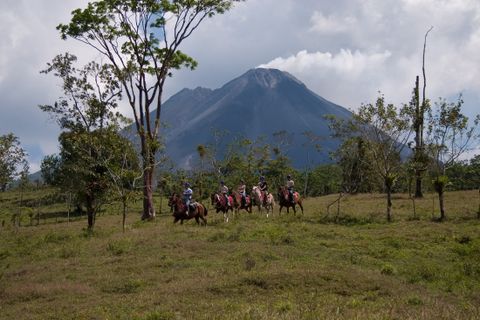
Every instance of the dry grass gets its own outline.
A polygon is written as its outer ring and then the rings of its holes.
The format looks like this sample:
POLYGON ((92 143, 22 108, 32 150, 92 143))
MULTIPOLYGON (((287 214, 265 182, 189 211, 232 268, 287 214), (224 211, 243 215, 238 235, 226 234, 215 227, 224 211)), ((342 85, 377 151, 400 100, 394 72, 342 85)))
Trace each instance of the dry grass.
POLYGON ((243 213, 224 225, 222 215, 209 214, 209 227, 198 227, 192 221, 182 225, 172 225, 172 217, 161 215, 154 222, 140 223, 138 215, 129 214, 129 228, 124 235, 121 231, 121 216, 113 214, 115 206, 98 218, 95 232, 91 234, 81 230, 87 223, 82 219, 68 223, 54 223, 53 216, 39 226, 15 228, 10 226, 0 229, 0 318, 7 319, 341 319, 480 319, 480 221, 476 219, 478 192, 448 192, 446 201, 449 220, 443 223, 432 222, 432 196, 417 202, 418 219, 413 219, 412 203, 405 194, 394 197, 394 223, 385 223, 384 197, 380 195, 364 195, 350 196, 342 200, 340 215, 333 206, 330 215, 326 217, 326 205, 335 199, 336 195, 306 200, 304 216, 282 215, 267 219, 264 215, 243 213))

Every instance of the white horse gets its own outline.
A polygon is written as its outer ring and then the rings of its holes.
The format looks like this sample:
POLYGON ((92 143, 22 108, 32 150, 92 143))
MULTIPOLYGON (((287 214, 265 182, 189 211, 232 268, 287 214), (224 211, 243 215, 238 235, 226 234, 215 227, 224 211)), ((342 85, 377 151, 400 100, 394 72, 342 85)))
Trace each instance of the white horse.
POLYGON ((263 207, 266 209, 267 213, 267 219, 269 216, 270 211, 273 215, 273 213, 275 202, 273 195, 271 193, 267 193, 265 201, 263 201, 262 193, 258 186, 254 186, 252 189, 252 193, 254 197, 256 203, 258 207, 259 212, 261 212, 263 207))

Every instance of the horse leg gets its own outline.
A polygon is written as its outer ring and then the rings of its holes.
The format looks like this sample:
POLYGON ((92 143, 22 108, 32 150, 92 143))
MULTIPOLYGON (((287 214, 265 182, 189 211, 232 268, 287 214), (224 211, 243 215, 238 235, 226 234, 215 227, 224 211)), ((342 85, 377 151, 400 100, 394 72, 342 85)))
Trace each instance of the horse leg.
POLYGON ((207 220, 204 214, 200 215, 201 220, 202 219, 204 226, 207 226, 207 220))
POLYGON ((198 226, 200 224, 199 220, 199 216, 197 215, 196 214, 195 219, 197 223, 198 226))
POLYGON ((178 222, 179 220, 179 218, 175 217, 174 220, 173 224, 174 222, 174 224, 178 222))
POLYGON ((228 223, 228 209, 225 213, 224 211, 224 222, 227 223, 228 223))

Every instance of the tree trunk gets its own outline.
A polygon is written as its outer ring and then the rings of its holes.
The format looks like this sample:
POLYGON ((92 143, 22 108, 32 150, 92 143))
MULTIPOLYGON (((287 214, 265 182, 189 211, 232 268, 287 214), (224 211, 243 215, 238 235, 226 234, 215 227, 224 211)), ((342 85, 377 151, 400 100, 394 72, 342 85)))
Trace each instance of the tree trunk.
POLYGON ((155 210, 153 200, 153 181, 155 166, 155 151, 151 148, 151 143, 152 142, 148 143, 147 138, 144 134, 140 134, 141 144, 141 148, 143 172, 143 209, 142 220, 147 220, 155 218, 155 210))
POLYGON ((158 211, 160 215, 162 214, 163 198, 163 193, 164 192, 160 193, 159 206, 159 211, 158 211))
POLYGON ((93 197, 89 196, 87 196, 86 201, 86 207, 88 224, 88 228, 89 230, 93 230, 95 222, 95 216, 94 201, 93 197))
POLYGON ((155 218, 155 210, 153 200, 153 187, 152 189, 154 171, 153 167, 148 167, 150 168, 145 169, 144 175, 143 198, 143 211, 142 220, 152 219, 155 218))
POLYGON ((416 219, 417 219, 416 208, 416 206, 415 197, 411 197, 412 202, 413 206, 413 218, 416 219))
POLYGON ((386 187, 387 197, 387 221, 390 222, 391 222, 392 219, 391 214, 392 201, 391 200, 391 187, 387 185, 386 187))
POLYGON ((444 202, 444 191, 442 190, 438 192, 439 197, 440 215, 440 221, 444 221, 446 217, 445 215, 444 202))
POLYGON ((126 221, 127 207, 127 203, 125 198, 123 201, 123 210, 122 225, 122 229, 124 233, 126 229, 126 221))
MULTIPOLYGON (((480 203, 479 201, 479 205, 477 213, 477 218, 480 219, 480 203)), ((479 190, 479 198, 480 196, 480 188, 479 190)))
POLYGON ((414 122, 415 132, 415 141, 414 158, 416 163, 415 174, 416 179, 415 198, 423 198, 422 185, 422 170, 419 166, 424 164, 420 162, 423 161, 421 154, 423 151, 423 133, 424 119, 423 121, 424 113, 423 106, 420 106, 419 85, 419 75, 416 78, 414 95, 415 93, 415 118, 414 122))
POLYGON ((415 198, 423 198, 422 185, 422 179, 420 170, 417 169, 416 176, 416 185, 415 194, 415 198))

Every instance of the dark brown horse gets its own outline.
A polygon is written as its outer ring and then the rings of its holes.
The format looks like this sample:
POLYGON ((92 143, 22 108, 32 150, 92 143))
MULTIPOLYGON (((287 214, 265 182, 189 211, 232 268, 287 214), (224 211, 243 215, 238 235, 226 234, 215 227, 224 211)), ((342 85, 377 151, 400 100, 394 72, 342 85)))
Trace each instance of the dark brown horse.
MULTIPOLYGON (((229 218, 228 216, 228 212, 231 211, 233 212, 233 207, 228 205, 225 198, 223 194, 215 193, 211 195, 211 204, 214 205, 217 213, 222 212, 224 216, 224 222, 228 222, 229 218)), ((231 196, 228 196, 229 198, 230 203, 233 204, 233 200, 231 196)))
POLYGON ((204 225, 207 226, 207 220, 206 215, 207 217, 208 212, 207 208, 199 202, 192 202, 194 209, 195 210, 191 210, 187 216, 187 208, 183 201, 179 195, 174 192, 169 199, 168 205, 173 208, 173 212, 172 216, 174 217, 174 224, 180 220, 182 225, 184 220, 189 220, 195 218, 198 225, 201 219, 204 225))
POLYGON ((281 213, 282 208, 285 207, 287 208, 287 213, 289 213, 289 208, 292 207, 295 214, 296 212, 296 205, 298 204, 301 209, 303 215, 303 209, 302 200, 299 193, 294 191, 293 196, 293 202, 290 201, 289 196, 289 192, 287 188, 285 187, 279 187, 278 192, 279 207, 279 213, 281 213))
POLYGON ((243 209, 250 213, 252 212, 252 202, 250 196, 246 195, 245 198, 245 203, 242 203, 242 196, 239 192, 235 191, 232 194, 233 202, 233 206, 237 214, 239 210, 243 209))

